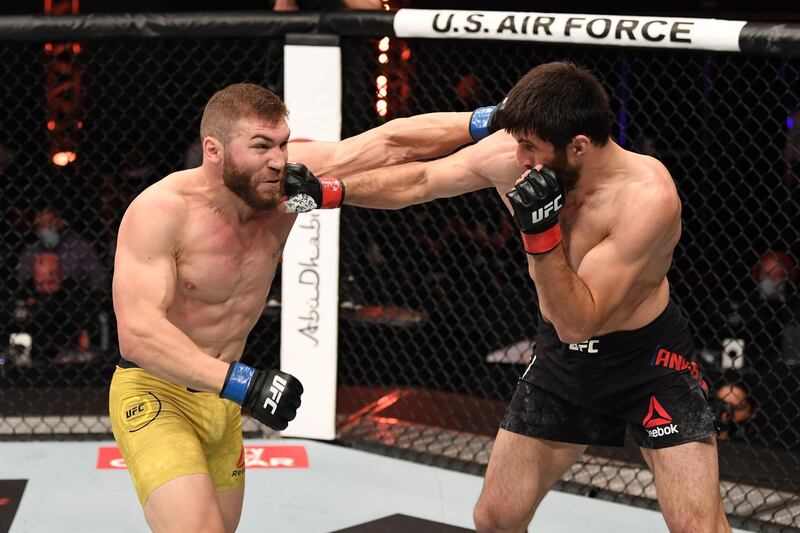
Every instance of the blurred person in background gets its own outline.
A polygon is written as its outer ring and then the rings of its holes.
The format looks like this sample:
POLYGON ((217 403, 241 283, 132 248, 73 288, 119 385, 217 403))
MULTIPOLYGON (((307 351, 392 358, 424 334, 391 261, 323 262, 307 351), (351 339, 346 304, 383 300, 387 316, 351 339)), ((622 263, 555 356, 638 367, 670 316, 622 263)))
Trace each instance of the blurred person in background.
POLYGON ((92 362, 98 353, 92 347, 99 342, 98 334, 100 330, 97 318, 101 309, 89 292, 78 289, 77 283, 68 276, 58 255, 51 252, 41 252, 32 257, 32 276, 18 290, 13 301, 12 321, 9 326, 10 334, 27 334, 30 339, 29 351, 33 364, 41 364, 46 361, 53 363, 92 362))
POLYGON ((701 312, 697 315, 706 318, 698 327, 702 332, 703 344, 702 357, 709 370, 721 373, 731 368, 738 369, 760 365, 771 365, 781 358, 784 326, 796 319, 800 311, 800 303, 796 294, 797 267, 793 258, 785 252, 777 249, 769 249, 763 253, 749 271, 749 276, 736 285, 718 284, 711 289, 708 296, 702 299, 701 312))
POLYGON ((796 285, 798 272, 795 260, 785 252, 778 250, 767 250, 760 258, 752 270, 753 277, 757 283, 759 296, 762 301, 779 304, 787 302, 787 296, 796 285))
POLYGON ((36 216, 34 224, 37 240, 25 246, 19 256, 17 267, 17 277, 19 282, 23 283, 31 278, 34 266, 34 259, 38 254, 51 253, 59 258, 61 267, 68 278, 78 285, 94 290, 106 290, 108 281, 107 271, 100 261, 92 243, 70 231, 67 222, 52 208, 48 207, 40 211, 36 216))
POLYGON ((794 423, 800 403, 800 296, 797 292, 798 269, 795 259, 785 251, 770 249, 763 253, 750 272, 757 289, 751 289, 739 310, 741 316, 745 361, 758 379, 753 385, 752 395, 759 399, 759 436, 762 441, 771 446, 795 451, 800 444, 800 437, 794 423))
POLYGON ((757 429, 754 424, 757 411, 745 385, 741 380, 728 379, 716 387, 714 404, 720 426, 720 431, 718 435, 718 440, 728 440, 732 439, 749 441, 756 435, 757 429))

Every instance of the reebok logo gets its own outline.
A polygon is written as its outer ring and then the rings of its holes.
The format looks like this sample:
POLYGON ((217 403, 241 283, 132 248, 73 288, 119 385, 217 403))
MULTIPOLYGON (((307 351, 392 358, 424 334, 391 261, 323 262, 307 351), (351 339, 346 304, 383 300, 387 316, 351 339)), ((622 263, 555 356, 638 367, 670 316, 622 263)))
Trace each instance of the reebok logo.
POLYGON ((275 375, 271 386, 270 387, 270 395, 265 400, 263 407, 265 409, 270 406, 272 415, 274 415, 281 398, 287 382, 279 375, 275 375))
POLYGON ((648 428, 648 435, 652 438, 678 433, 678 429, 676 425, 672 423, 672 418, 664 408, 658 401, 655 396, 651 396, 648 411, 642 422, 643 427, 648 428))
POLYGON ((675 424, 670 424, 666 427, 658 427, 647 431, 649 436, 652 438, 660 437, 665 435, 669 435, 674 433, 678 433, 678 430, 675 424))
POLYGON ((642 423, 645 428, 651 428, 672 422, 672 418, 654 396, 651 396, 649 406, 648 412, 642 423))
POLYGON ((547 217, 552 213, 556 211, 561 209, 562 205, 562 195, 559 195, 553 200, 537 210, 532 213, 532 222, 537 223, 547 217))
POLYGON ((231 477, 235 477, 239 476, 244 475, 245 471, 245 450, 243 446, 242 448, 234 470, 233 469, 231 477))

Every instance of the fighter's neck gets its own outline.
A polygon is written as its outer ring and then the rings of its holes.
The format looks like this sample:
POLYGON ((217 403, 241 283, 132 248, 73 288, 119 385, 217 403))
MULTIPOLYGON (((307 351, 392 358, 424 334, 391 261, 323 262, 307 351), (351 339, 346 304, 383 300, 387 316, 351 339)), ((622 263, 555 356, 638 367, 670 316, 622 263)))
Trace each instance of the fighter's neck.
POLYGON ((254 219, 263 217, 266 212, 256 210, 249 206, 238 196, 231 191, 224 183, 221 173, 212 168, 199 167, 194 179, 211 209, 240 223, 244 224, 254 219))
POLYGON ((624 170, 626 150, 610 139, 605 146, 594 148, 591 154, 587 156, 580 169, 579 178, 574 191, 583 194, 589 194, 614 182, 619 174, 624 170))

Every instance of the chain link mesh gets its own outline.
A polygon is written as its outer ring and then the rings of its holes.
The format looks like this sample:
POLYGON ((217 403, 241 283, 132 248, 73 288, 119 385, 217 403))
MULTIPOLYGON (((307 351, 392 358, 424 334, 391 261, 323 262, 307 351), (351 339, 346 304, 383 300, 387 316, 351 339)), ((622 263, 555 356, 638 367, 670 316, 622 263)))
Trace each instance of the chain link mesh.
MULTIPOLYGON (((435 111, 464 110, 499 101, 515 81, 535 63, 568 58, 596 71, 609 89, 616 120, 614 135, 624 147, 659 157, 671 171, 683 200, 683 236, 669 274, 673 294, 690 317, 701 361, 714 391, 726 383, 744 387, 750 402, 716 403, 729 438, 719 442, 722 493, 727 513, 754 529, 800 527, 800 436, 797 429, 800 383, 796 281, 798 218, 800 64, 799 60, 711 53, 461 41, 391 40, 386 63, 379 62, 379 39, 344 38, 343 137, 359 133, 390 118, 435 111), (386 116, 377 114, 381 75, 386 76, 386 116), (785 296, 761 297, 776 284, 785 296)), ((2 42, 0 58, 8 73, 0 83, 0 156, 2 261, 0 359, 0 436, 107 434, 106 389, 118 355, 110 286, 116 228, 128 203, 144 187, 172 171, 197 163, 196 143, 202 106, 214 91, 238 80, 260 83, 281 94, 282 43, 279 38, 81 40, 78 46, 47 48, 46 42, 2 42), (58 150, 75 151, 77 160, 63 168, 50 161, 58 150), (51 282, 59 263, 67 275, 63 282, 51 282), (60 243, 51 234, 36 229, 58 229, 60 243), (64 91, 65 84, 78 82, 78 91, 64 91)), ((478 472, 486 463, 497 426, 525 364, 535 328, 535 290, 527 275, 524 255, 508 214, 495 192, 479 192, 397 211, 342 209, 338 426, 342 442, 478 472)), ((563 477, 561 488, 621 501, 655 504, 654 483, 631 441, 624 450, 594 447, 563 477)), ((278 365, 280 295, 274 290, 249 342, 244 361, 261 366, 278 365)))

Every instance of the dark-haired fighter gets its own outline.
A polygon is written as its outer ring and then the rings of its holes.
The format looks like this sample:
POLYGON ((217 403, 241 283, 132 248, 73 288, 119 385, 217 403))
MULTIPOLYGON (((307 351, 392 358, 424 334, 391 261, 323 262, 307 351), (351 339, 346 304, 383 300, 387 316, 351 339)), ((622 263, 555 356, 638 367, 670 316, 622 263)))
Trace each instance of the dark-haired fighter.
MULTIPOLYGON (((610 138, 611 118, 607 92, 592 73, 567 62, 537 65, 514 86, 497 116, 505 129, 446 158, 376 170, 345 179, 346 203, 365 207, 393 209, 494 186, 514 216, 528 256, 527 267, 538 293, 539 322, 535 351, 511 401, 494 444, 482 493, 473 514, 479 532, 524 532, 544 496, 589 445, 621 446, 627 425, 654 474, 660 507, 671 532, 729 532, 720 497, 714 420, 699 371, 691 359, 694 351, 686 320, 678 306, 670 300, 667 274, 681 231, 681 205, 671 175, 658 160, 623 149, 610 138)), ((289 194, 304 193, 314 178, 307 172, 291 182, 289 194)))

